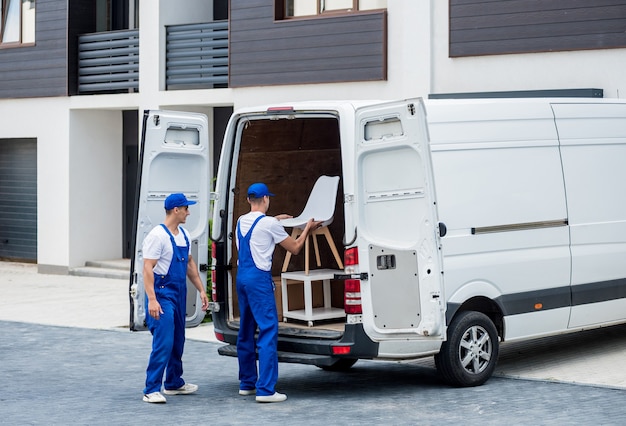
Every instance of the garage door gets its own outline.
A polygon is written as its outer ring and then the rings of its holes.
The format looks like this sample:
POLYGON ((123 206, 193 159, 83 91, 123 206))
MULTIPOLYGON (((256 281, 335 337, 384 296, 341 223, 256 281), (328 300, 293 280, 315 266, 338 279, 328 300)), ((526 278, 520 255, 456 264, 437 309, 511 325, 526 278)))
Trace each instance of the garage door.
POLYGON ((37 154, 36 139, 0 139, 0 259, 22 261, 36 261, 37 257, 37 154))

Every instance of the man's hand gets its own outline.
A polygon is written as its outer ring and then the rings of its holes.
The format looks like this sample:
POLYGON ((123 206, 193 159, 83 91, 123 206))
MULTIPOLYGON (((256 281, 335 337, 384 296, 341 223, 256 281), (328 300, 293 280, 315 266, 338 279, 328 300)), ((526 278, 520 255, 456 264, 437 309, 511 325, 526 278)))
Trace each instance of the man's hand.
POLYGON ((201 292, 200 294, 202 305, 202 310, 205 311, 209 308, 208 307, 209 303, 208 298, 205 292, 201 292))
POLYGON ((160 316, 163 312, 161 306, 157 300, 155 299, 150 299, 148 303, 148 309, 149 315, 153 317, 154 319, 159 320, 160 316))
POLYGON ((317 229, 321 228, 323 222, 321 221, 314 221, 316 220, 312 218, 310 219, 309 219, 306 225, 305 230, 306 232, 302 232, 305 233, 305 234, 310 231, 313 231, 317 229))
POLYGON ((288 214, 280 214, 274 217, 278 220, 281 220, 293 218, 293 216, 288 214))
POLYGON ((321 227, 323 221, 316 221, 313 219, 309 219, 302 233, 295 240, 293 237, 289 236, 279 243, 281 247, 282 247, 293 255, 297 255, 301 250, 310 232, 321 227))

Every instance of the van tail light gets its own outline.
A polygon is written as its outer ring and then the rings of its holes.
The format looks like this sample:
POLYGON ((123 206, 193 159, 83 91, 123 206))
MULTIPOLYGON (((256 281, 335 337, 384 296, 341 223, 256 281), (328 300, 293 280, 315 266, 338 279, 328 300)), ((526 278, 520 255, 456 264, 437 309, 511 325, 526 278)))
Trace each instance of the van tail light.
POLYGON ((362 314, 362 308, 360 286, 360 280, 349 279, 345 281, 344 300, 344 309, 347 314, 362 314))
POLYGON ((211 297, 213 302, 217 302, 216 278, 216 272, 215 268, 216 264, 216 243, 212 241, 211 248, 211 266, 212 264, 211 271, 211 297))
MULTIPOLYGON (((361 281, 357 279, 347 279, 344 283, 344 309, 347 314, 362 314, 361 289, 360 287, 361 281)), ((359 273, 358 258, 358 249, 354 247, 345 250, 344 255, 345 272, 353 275, 359 273)))
POLYGON ((294 110, 292 106, 278 106, 276 107, 271 107, 267 109, 267 113, 270 114, 290 113, 294 113, 294 110))
POLYGON ((344 256, 344 264, 347 268, 349 266, 358 268, 358 251, 356 247, 354 247, 346 250, 345 249, 344 256))

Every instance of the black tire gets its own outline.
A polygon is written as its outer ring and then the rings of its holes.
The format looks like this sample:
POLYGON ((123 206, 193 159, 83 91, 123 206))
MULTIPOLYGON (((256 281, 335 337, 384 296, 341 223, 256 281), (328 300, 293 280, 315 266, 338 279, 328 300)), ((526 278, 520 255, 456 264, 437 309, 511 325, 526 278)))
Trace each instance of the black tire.
POLYGON ((350 369, 359 359, 355 359, 343 358, 338 360, 333 364, 329 366, 317 366, 326 371, 346 371, 350 369))
POLYGON ((443 379, 452 386, 464 387, 477 386, 484 384, 492 375, 497 363, 499 351, 499 341, 496 328, 490 318, 480 312, 466 311, 458 314, 448 328, 448 340, 442 344, 441 350, 435 357, 435 364, 443 379))

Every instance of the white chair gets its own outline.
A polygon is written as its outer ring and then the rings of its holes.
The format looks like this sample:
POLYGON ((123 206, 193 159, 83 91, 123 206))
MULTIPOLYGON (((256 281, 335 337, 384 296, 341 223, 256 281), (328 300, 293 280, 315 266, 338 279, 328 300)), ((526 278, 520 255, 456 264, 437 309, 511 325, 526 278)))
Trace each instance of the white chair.
MULTIPOLYGON (((340 270, 343 269, 343 264, 327 227, 333 222, 339 180, 339 176, 327 176, 323 175, 318 178, 310 194, 302 213, 296 217, 279 221, 285 227, 294 227, 291 236, 295 238, 302 233, 309 219, 313 218, 316 221, 322 221, 322 226, 316 230, 312 230, 309 235, 313 240, 317 266, 321 266, 318 243, 317 242, 317 235, 324 235, 328 243, 340 270)), ((308 275, 309 271, 309 238, 305 242, 305 274, 308 275)), ((288 251, 283 264, 282 272, 286 272, 291 258, 291 253, 288 251)))

